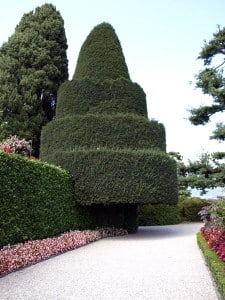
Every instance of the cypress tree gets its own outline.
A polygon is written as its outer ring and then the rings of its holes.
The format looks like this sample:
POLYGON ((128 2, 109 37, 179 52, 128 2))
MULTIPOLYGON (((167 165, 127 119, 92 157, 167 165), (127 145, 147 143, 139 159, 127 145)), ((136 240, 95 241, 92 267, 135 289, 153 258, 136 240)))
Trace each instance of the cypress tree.
POLYGON ((24 15, 15 30, 15 33, 2 46, 0 50, 0 104, 1 118, 0 137, 5 138, 12 134, 16 134, 22 138, 31 139, 33 143, 34 154, 38 155, 39 151, 40 137, 41 127, 54 118, 58 87, 61 83, 68 79, 68 64, 66 52, 67 44, 64 27, 64 22, 60 14, 52 4, 45 4, 24 15))
POLYGON ((88 36, 81 49, 73 79, 62 84, 59 89, 56 114, 56 119, 43 128, 41 142, 41 158, 47 161, 61 166, 71 172, 74 178, 75 190, 75 199, 80 206, 84 207, 94 217, 96 226, 107 226, 124 227, 131 231, 136 231, 137 204, 164 203, 173 204, 177 202, 177 178, 175 161, 166 153, 165 130, 163 125, 156 121, 148 121, 147 114, 146 97, 142 88, 137 84, 131 81, 119 41, 111 24, 103 23, 94 28, 88 36))

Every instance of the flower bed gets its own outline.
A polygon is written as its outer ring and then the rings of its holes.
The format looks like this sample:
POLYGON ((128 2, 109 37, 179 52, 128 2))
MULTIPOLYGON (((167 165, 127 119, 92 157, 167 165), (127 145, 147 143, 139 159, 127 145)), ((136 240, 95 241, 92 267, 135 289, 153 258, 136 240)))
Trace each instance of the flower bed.
POLYGON ((202 233, 198 232, 200 233, 197 233, 197 241, 200 248, 205 259, 205 261, 209 268, 211 272, 213 279, 214 279, 221 297, 218 299, 225 299, 225 274, 224 270, 225 266, 225 262, 222 261, 212 248, 210 248, 207 242, 202 233))
POLYGON ((210 205, 202 208, 202 209, 199 213, 204 223, 204 227, 201 228, 201 232, 207 242, 209 247, 214 250, 215 253, 219 256, 222 261, 225 261, 225 201, 223 198, 218 200, 210 205))
POLYGON ((39 262, 51 257, 80 247, 103 238, 122 235, 128 234, 126 230, 120 229, 109 228, 90 231, 92 230, 78 231, 73 231, 62 234, 56 237, 39 240, 30 241, 14 245, 10 245, 3 247, 0 251, 0 277, 22 268, 39 262))
POLYGON ((204 256, 207 264, 212 273, 212 275, 216 283, 221 296, 221 299, 225 299, 225 199, 222 198, 203 208, 199 213, 205 225, 200 230, 201 232, 197 234, 197 238, 198 244, 201 249, 204 256))
POLYGON ((204 227, 202 227, 201 230, 201 232, 207 242, 209 247, 214 250, 215 253, 219 256, 221 260, 225 262, 225 231, 221 229, 213 229, 215 228, 208 229, 204 227))

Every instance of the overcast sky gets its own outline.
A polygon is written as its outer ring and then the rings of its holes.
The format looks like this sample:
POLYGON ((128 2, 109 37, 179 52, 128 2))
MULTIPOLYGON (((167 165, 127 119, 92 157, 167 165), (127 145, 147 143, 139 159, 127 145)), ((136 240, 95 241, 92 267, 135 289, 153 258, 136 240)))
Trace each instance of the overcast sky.
POLYGON ((16 26, 24 14, 45 3, 52 3, 60 12, 64 20, 68 46, 69 71, 71 79, 74 72, 80 48, 85 39, 94 26, 104 21, 110 23, 114 28, 121 43, 132 81, 136 82, 141 85, 147 96, 148 113, 149 119, 155 119, 163 123, 166 129, 167 139, 167 151, 173 151, 180 152, 185 159, 196 159, 202 152, 223 151, 225 145, 209 139, 210 133, 213 129, 215 121, 222 121, 222 114, 216 118, 207 126, 193 126, 187 119, 189 115, 187 109, 211 102, 210 98, 197 90, 190 83, 198 72, 203 66, 203 62, 196 59, 204 44, 204 40, 210 40, 218 25, 225 26, 225 0, 219 0, 81 0, 55 0, 51 1, 31 0, 10 0, 3 3, 0 12, 0 45, 12 35, 16 26))

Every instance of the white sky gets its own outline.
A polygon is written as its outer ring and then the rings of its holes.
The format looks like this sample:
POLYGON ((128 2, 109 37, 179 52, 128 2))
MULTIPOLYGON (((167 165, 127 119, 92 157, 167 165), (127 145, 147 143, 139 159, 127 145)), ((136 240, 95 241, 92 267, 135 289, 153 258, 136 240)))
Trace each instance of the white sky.
MULTIPOLYGON (((165 125, 167 137, 167 151, 174 151, 179 152, 187 159, 196 159, 204 151, 223 151, 225 145, 209 139, 214 126, 213 122, 205 126, 192 126, 188 120, 187 108, 197 107, 201 104, 210 103, 209 97, 202 94, 200 90, 195 90, 194 85, 190 85, 189 81, 194 81, 194 77, 203 66, 203 62, 196 59, 203 45, 205 40, 210 40, 218 25, 225 26, 225 0, 67 0, 54 0, 50 1, 32 0, 10 0, 3 3, 0 12, 0 45, 12 35, 16 26, 24 14, 45 3, 52 3, 60 12, 64 20, 68 46, 69 71, 71 79, 74 72, 80 48, 90 31, 98 24, 104 21, 110 23, 114 28, 121 43, 128 67, 131 79, 141 85, 147 96, 148 114, 150 119, 156 119, 165 125)), ((218 120, 222 120, 222 113, 218 120)))

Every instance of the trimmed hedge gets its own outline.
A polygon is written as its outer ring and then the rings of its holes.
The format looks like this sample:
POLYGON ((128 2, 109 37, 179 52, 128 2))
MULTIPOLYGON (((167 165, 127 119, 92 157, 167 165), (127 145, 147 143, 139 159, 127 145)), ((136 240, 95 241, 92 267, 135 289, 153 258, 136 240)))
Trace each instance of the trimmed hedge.
POLYGON ((197 197, 189 197, 191 198, 187 198, 181 201, 179 201, 178 205, 180 212, 181 217, 183 221, 187 221, 196 222, 201 221, 200 217, 199 212, 202 208, 203 207, 208 205, 212 203, 211 202, 197 197))
POLYGON ((43 162, 31 160, 20 155, 10 154, 0 151, 0 243, 0 247, 7 244, 13 244, 24 241, 34 239, 39 239, 56 235, 69 230, 89 227, 94 226, 94 222, 91 222, 89 214, 83 214, 82 208, 76 208, 73 196, 73 186, 71 176, 64 170, 58 167, 49 165, 43 162))
POLYGON ((200 248, 205 258, 205 260, 217 285, 218 289, 220 293, 221 299, 225 299, 225 271, 224 273, 225 266, 225 262, 222 261, 218 256, 208 245, 202 234, 200 232, 198 233, 197 234, 197 241, 200 248))
POLYGON ((133 203, 158 203, 177 204, 177 187, 176 164, 174 160, 170 158, 167 154, 160 151, 141 150, 137 151, 133 150, 117 150, 100 148, 99 150, 95 149, 91 150, 77 149, 73 151, 55 152, 45 158, 50 162, 59 165, 69 171, 75 177, 75 198, 77 202, 83 205, 100 204, 133 203))
POLYGON ((143 117, 129 114, 125 115, 121 114, 113 115, 96 114, 94 115, 79 115, 55 120, 47 124, 42 130, 41 143, 42 144, 40 157, 43 158, 55 151, 71 150, 77 147, 97 148, 102 147, 139 149, 150 148, 154 149, 157 148, 163 151, 166 151, 165 137, 165 131, 164 126, 156 121, 150 121, 143 117))
POLYGON ((145 205, 141 205, 139 206, 138 215, 138 225, 141 226, 165 225, 179 224, 181 222, 180 213, 177 205, 159 204, 150 205, 152 204, 147 204, 145 205))
POLYGON ((79 55, 75 72, 73 76, 73 80, 77 79, 80 80, 87 78, 102 81, 109 78, 116 79, 122 77, 129 79, 128 69, 125 60, 119 40, 113 28, 110 24, 104 22, 94 27, 87 37, 81 48, 79 55))
POLYGON ((58 91, 56 113, 56 118, 61 118, 70 115, 92 113, 90 114, 99 113, 106 113, 110 114, 119 113, 131 113, 141 115, 147 117, 147 113, 146 96, 142 88, 137 84, 123 78, 120 78, 116 80, 107 80, 103 82, 95 82, 87 79, 79 81, 75 80, 63 82, 58 91))

